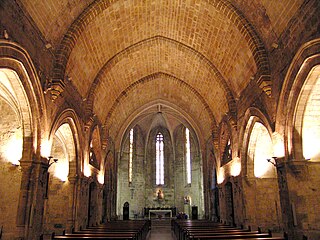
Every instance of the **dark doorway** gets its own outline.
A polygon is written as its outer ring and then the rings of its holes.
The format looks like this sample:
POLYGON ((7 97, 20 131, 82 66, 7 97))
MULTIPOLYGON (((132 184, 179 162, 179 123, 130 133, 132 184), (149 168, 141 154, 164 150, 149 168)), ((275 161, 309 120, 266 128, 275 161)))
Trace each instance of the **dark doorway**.
POLYGON ((96 186, 94 182, 91 182, 89 186, 89 191, 88 208, 88 226, 93 226, 95 223, 95 217, 94 219, 95 213, 95 206, 96 186))
POLYGON ((235 225, 234 212, 233 192, 233 190, 232 183, 228 182, 227 182, 225 186, 226 205, 226 211, 227 217, 226 215, 227 220, 227 224, 228 223, 234 226, 235 225))

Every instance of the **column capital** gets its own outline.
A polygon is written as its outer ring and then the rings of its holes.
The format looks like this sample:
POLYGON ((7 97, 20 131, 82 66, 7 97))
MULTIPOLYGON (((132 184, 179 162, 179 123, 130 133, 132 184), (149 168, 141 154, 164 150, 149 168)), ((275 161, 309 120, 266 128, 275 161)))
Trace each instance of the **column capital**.
POLYGON ((68 179, 69 183, 70 181, 70 184, 75 184, 79 178, 78 175, 73 175, 75 176, 69 176, 68 179))
POLYGON ((22 171, 26 171, 30 170, 34 167, 33 163, 35 163, 31 160, 22 160, 24 161, 20 161, 20 166, 22 171))

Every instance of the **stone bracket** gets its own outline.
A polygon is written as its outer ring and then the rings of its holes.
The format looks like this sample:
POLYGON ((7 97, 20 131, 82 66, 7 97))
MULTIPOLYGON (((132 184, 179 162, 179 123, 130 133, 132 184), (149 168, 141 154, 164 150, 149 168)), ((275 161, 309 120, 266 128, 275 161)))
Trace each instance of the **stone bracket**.
POLYGON ((52 101, 56 100, 59 95, 61 95, 65 88, 65 84, 62 79, 52 79, 50 83, 49 82, 49 86, 48 90, 50 90, 51 95, 51 99, 52 101))
POLYGON ((271 76, 269 75, 264 75, 262 74, 258 77, 257 82, 257 83, 260 89, 264 92, 265 92, 268 97, 271 97, 272 89, 272 85, 271 76))

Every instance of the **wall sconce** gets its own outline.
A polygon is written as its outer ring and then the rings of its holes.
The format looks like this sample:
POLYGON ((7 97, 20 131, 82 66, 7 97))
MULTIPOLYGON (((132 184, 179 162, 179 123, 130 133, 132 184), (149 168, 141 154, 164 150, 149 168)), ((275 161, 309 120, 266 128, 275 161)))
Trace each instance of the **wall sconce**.
POLYGON ((47 162, 48 166, 48 170, 49 169, 51 165, 58 162, 58 159, 56 158, 51 157, 53 156, 49 156, 47 162))
POLYGON ((277 158, 278 157, 272 157, 272 159, 266 159, 267 161, 268 162, 275 166, 276 168, 277 166, 277 160, 276 162, 277 158), (273 160, 273 161, 272 162, 272 160, 273 160))

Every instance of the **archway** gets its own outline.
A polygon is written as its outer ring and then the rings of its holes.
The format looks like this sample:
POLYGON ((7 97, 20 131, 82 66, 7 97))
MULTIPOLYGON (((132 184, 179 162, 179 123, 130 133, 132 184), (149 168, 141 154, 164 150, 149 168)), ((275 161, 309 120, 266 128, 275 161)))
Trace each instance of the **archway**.
POLYGON ((184 212, 191 217, 191 206, 196 205, 199 210, 199 215, 201 219, 204 214, 204 190, 202 164, 203 164, 200 147, 200 140, 194 127, 182 115, 178 115, 167 106, 158 105, 157 108, 137 116, 127 127, 124 131, 121 143, 120 153, 118 157, 117 172, 118 187, 117 196, 117 214, 121 216, 122 212, 122 204, 127 201, 130 202, 131 208, 130 213, 132 218, 136 215, 146 215, 149 209, 156 208, 172 208, 172 214, 179 212, 184 212), (157 193, 161 190, 162 194, 159 198, 157 193), (131 142, 131 132, 133 132, 131 142))
POLYGON ((277 230, 281 228, 280 224, 281 220, 280 211, 280 203, 276 166, 277 163, 274 158, 274 144, 271 135, 272 130, 267 119, 258 109, 252 108, 247 110, 246 119, 246 126, 244 132, 244 143, 243 143, 245 151, 243 153, 244 162, 245 181, 242 190, 246 199, 245 206, 244 216, 248 225, 255 226, 277 230))
POLYGON ((319 174, 320 170, 320 152, 319 148, 320 142, 320 97, 319 93, 320 89, 320 63, 312 68, 310 70, 304 81, 295 106, 294 119, 292 131, 292 162, 290 162, 292 171, 294 176, 292 179, 287 176, 288 180, 290 199, 291 200, 290 204, 292 215, 292 219, 295 229, 295 234, 301 236, 301 231, 305 232, 309 231, 308 237, 313 237, 313 229, 320 226, 318 219, 313 213, 319 211, 317 196, 313 186, 319 186, 320 182, 319 174), (303 193, 298 197, 295 196, 295 192, 301 189, 304 189, 303 193), (308 227, 304 226, 308 221, 308 227), (313 206, 311 210, 308 206, 313 206))
POLYGON ((300 92, 296 108, 295 115, 294 130, 293 134, 294 148, 294 154, 297 159, 305 159, 320 162, 320 150, 318 146, 320 145, 320 104, 319 106, 320 98, 319 94, 320 88, 320 65, 316 65, 316 66, 312 68, 307 77, 300 92))
POLYGON ((320 227, 317 217, 313 212, 319 212, 319 208, 316 202, 317 194, 313 187, 310 188, 305 186, 318 186, 320 183, 319 173, 320 169, 318 148, 319 138, 319 109, 317 92, 319 91, 319 82, 320 56, 319 52, 320 42, 320 37, 302 45, 296 53, 288 69, 282 88, 278 106, 276 131, 284 136, 282 140, 283 146, 283 159, 284 163, 281 166, 279 177, 281 181, 280 188, 282 214, 285 230, 289 233, 289 237, 294 236, 302 237, 303 234, 309 237, 313 237, 313 230, 320 227), (301 192, 299 196, 295 194, 301 192))
MULTIPOLYGON (((51 158, 58 161, 51 161, 48 170, 48 185, 45 204, 45 218, 44 225, 46 234, 50 234, 52 232, 58 233, 64 230, 71 231, 71 228, 74 227, 74 193, 74 180, 69 181, 68 177, 70 176, 70 170, 75 171, 76 159, 76 146, 72 131, 69 123, 63 123, 55 132, 52 138, 51 158), (60 206, 66 206, 63 208, 60 206)), ((71 176, 75 176, 75 172, 71 175, 71 176)))
POLYGON ((28 123, 28 119, 24 118, 23 105, 29 101, 25 97, 24 90, 21 85, 19 77, 14 70, 0 68, 0 110, 1 114, 0 123, 0 137, 1 141, 0 152, 0 181, 2 185, 0 189, 0 213, 0 226, 3 226, 4 236, 9 239, 16 237, 16 227, 19 222, 16 222, 18 212, 20 188, 22 177, 20 162, 23 152, 23 140, 25 132, 23 131, 24 125, 28 123))
MULTIPOLYGON (((44 184, 40 181, 36 184, 31 184, 32 177, 38 176, 39 172, 34 168, 36 164, 40 162, 40 153, 41 137, 46 136, 46 117, 46 108, 40 81, 32 60, 26 50, 11 40, 0 39, 0 64, 1 80, 0 86, 1 98, 6 109, 9 110, 8 114, 2 114, 1 129, 11 128, 4 138, 1 143, 4 148, 0 151, 5 151, 14 145, 14 150, 6 157, 2 153, 0 164, 4 174, 0 173, 3 186, 10 186, 9 194, 5 193, 0 195, 10 197, 9 205, 6 204, 9 210, 9 217, 5 213, 6 209, 1 209, 0 224, 4 221, 3 228, 3 238, 14 238, 37 237, 38 226, 32 225, 36 222, 41 222, 42 215, 33 213, 41 212, 43 208, 43 204, 42 199, 35 204, 36 200, 30 193, 34 191, 43 192, 44 184), (4 122, 14 115, 17 117, 13 117, 10 122, 11 126, 2 126, 4 122), (9 165, 17 167, 8 169, 5 165, 9 165), (9 148, 3 146, 8 143, 9 148), (14 161, 15 164, 10 163, 7 161, 14 161), (12 198, 8 195, 14 194, 12 198)), ((8 188, 1 188, 5 190, 8 188)))

